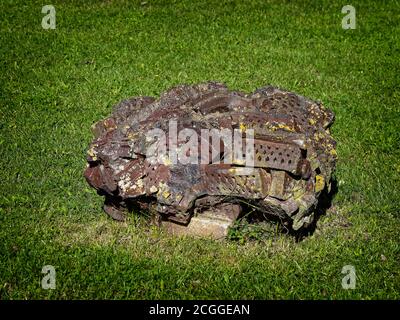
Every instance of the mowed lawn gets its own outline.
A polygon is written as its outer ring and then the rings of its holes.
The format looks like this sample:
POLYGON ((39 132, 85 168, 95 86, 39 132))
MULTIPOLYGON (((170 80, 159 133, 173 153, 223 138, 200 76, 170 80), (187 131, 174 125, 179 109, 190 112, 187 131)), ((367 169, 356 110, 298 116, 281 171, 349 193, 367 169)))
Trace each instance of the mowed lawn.
POLYGON ((43 30, 41 7, 49 2, 4 0, 0 5, 0 299, 366 299, 400 299, 400 131, 399 80, 400 62, 400 5, 398 1, 247 1, 111 1, 51 1, 56 10, 56 30, 43 30), (177 84, 202 82, 208 80, 224 81, 231 89, 250 91, 267 84, 272 84, 321 101, 337 114, 332 133, 337 142, 339 159, 336 174, 338 189, 331 208, 319 219, 316 232, 298 243, 291 236, 275 235, 254 241, 212 241, 207 239, 175 238, 148 226, 144 220, 132 214, 126 223, 114 222, 101 211, 102 200, 83 178, 87 146, 92 138, 89 126, 110 114, 114 104, 130 96, 155 95, 177 84), (350 4, 356 8, 356 30, 342 30, 342 6, 350 4), (41 287, 42 268, 50 264, 56 269, 56 290, 46 290, 41 287), (342 268, 347 265, 355 266, 357 287, 348 290, 342 289, 342 268))

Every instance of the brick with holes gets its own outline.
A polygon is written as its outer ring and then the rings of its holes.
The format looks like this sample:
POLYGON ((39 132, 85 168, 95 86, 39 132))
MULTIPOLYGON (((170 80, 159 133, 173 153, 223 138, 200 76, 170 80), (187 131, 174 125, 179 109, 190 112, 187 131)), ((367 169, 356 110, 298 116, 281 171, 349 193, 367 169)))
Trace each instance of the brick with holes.
POLYGON ((164 92, 159 99, 148 97, 135 97, 118 103, 110 117, 93 125, 94 140, 89 147, 85 177, 90 185, 105 197, 104 211, 116 220, 124 220, 131 208, 153 212, 161 224, 167 224, 169 230, 223 238, 233 221, 251 209, 266 218, 277 217, 291 229, 296 230, 307 228, 315 219, 314 214, 322 194, 330 191, 332 174, 336 163, 336 143, 328 132, 335 115, 320 103, 296 94, 270 86, 264 87, 248 94, 237 91, 230 91, 223 83, 210 82, 194 85, 181 85, 164 92), (243 141, 237 147, 238 139, 243 141))

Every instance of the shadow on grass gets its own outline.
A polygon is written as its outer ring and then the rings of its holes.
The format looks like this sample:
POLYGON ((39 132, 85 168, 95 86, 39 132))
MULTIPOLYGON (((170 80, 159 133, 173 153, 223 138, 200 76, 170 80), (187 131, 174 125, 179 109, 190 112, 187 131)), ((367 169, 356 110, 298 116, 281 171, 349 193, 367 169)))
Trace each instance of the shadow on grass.
POLYGON ((310 225, 303 227, 298 230, 293 230, 292 225, 293 221, 288 216, 282 217, 273 212, 264 212, 260 210, 255 210, 254 207, 249 204, 241 203, 244 213, 240 216, 231 229, 228 236, 230 240, 238 241, 243 243, 249 241, 260 241, 268 239, 275 239, 285 235, 293 238, 297 243, 312 235, 316 230, 318 221, 320 217, 326 215, 326 213, 332 205, 333 200, 338 191, 337 185, 337 181, 333 179, 331 183, 331 190, 329 193, 326 188, 321 194, 319 198, 317 207, 313 210, 314 214, 314 218, 310 225))
POLYGON ((300 230, 291 232, 295 238, 297 242, 301 241, 305 238, 311 236, 315 232, 317 225, 318 220, 323 216, 326 215, 327 210, 332 206, 332 202, 334 198, 338 191, 338 185, 336 179, 332 179, 331 184, 331 189, 329 193, 326 188, 324 190, 319 197, 318 204, 314 212, 315 218, 309 226, 305 228, 301 228, 300 230))
MULTIPOLYGON (((332 205, 333 200, 338 191, 338 187, 336 179, 332 179, 330 193, 326 187, 319 197, 317 206, 314 210, 314 218, 310 225, 303 227, 298 230, 293 230, 292 225, 292 220, 280 217, 273 213, 266 213, 256 209, 249 202, 240 201, 244 214, 240 215, 235 224, 231 227, 227 238, 234 241, 245 242, 253 240, 257 241, 274 238, 284 235, 292 236, 297 243, 314 234, 319 219, 324 216, 332 205)), ((134 213, 138 218, 143 218, 151 225, 160 226, 162 216, 156 214, 155 209, 150 202, 146 205, 146 203, 140 205, 134 201, 123 201, 119 198, 108 197, 106 194, 103 209, 113 220, 124 221, 130 213, 134 213)), ((98 194, 104 196, 104 193, 101 192, 98 194)))

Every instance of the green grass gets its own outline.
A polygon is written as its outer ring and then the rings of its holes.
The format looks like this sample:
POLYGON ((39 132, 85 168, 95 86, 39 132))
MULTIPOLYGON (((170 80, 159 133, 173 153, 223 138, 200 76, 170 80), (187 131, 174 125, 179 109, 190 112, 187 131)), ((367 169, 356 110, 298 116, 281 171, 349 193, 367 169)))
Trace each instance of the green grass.
POLYGON ((356 10, 357 30, 343 30, 341 26, 343 2, 323 1, 150 1, 142 5, 140 1, 50 1, 56 8, 57 26, 56 30, 42 30, 41 25, 43 1, 5 1, 0 2, 0 113, 0 299, 99 299, 208 298, 371 299, 400 299, 400 112, 399 108, 400 32, 400 3, 396 1, 351 1, 356 10), (113 222, 101 210, 102 199, 87 185, 82 175, 85 164, 85 153, 91 138, 90 127, 92 123, 109 115, 112 106, 122 99, 138 95, 158 95, 161 91, 181 83, 194 83, 213 79, 225 82, 230 88, 250 91, 267 84, 273 84, 322 101, 337 114, 332 133, 338 143, 339 160, 336 175, 339 187, 331 209, 320 219, 315 234, 298 243, 286 236, 242 243, 233 241, 217 242, 205 239, 175 238, 148 227, 133 216, 128 223, 113 222), (55 265, 57 273, 57 287, 54 291, 41 289, 41 270, 44 265, 55 265), (356 268, 357 282, 355 290, 343 290, 341 285, 343 265, 352 265, 356 268))

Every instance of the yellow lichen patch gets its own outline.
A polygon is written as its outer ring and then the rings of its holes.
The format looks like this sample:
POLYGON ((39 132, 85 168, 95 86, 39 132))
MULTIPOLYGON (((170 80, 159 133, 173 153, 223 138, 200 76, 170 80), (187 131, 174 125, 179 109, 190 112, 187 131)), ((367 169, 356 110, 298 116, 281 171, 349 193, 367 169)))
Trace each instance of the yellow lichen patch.
POLYGON ((138 136, 133 132, 132 131, 127 134, 127 138, 130 140, 133 140, 138 136))
POLYGON ((236 168, 232 168, 228 169, 228 172, 234 174, 236 174, 236 168))
POLYGON ((317 175, 315 179, 315 192, 319 192, 323 190, 325 186, 325 181, 323 176, 321 175, 317 175))
POLYGON ((330 154, 335 157, 337 156, 337 153, 335 149, 333 147, 330 151, 330 154))
POLYGON ((183 197, 181 194, 176 194, 175 196, 175 200, 178 202, 180 202, 183 197))
POLYGON ((316 132, 314 135, 314 139, 317 141, 323 140, 325 137, 324 133, 320 132, 316 132))
POLYGON ((309 118, 309 124, 311 125, 315 125, 316 124, 316 120, 311 118, 310 120, 309 118))
POLYGON ((239 127, 241 132, 247 131, 246 130, 246 125, 244 123, 240 123, 239 127))
POLYGON ((168 198, 170 196, 170 192, 168 190, 164 190, 162 193, 162 195, 164 198, 168 198))
POLYGON ((298 188, 292 191, 293 193, 293 198, 296 200, 301 198, 305 193, 305 192, 303 188, 298 188))
POLYGON ((171 160, 168 156, 164 156, 162 159, 163 164, 167 166, 168 166, 172 165, 172 161, 171 160))
MULTIPOLYGON (((233 175, 237 176, 248 175, 257 174, 255 173, 254 172, 254 168, 250 167, 236 167, 228 169, 228 172, 232 174, 233 175)), ((237 164, 237 162, 234 163, 237 164)), ((243 164, 245 164, 244 161, 243 164)))
MULTIPOLYGON (((241 165, 245 165, 246 162, 245 159, 238 159, 234 158, 232 162, 234 163, 232 164, 241 165)), ((236 171, 235 172, 235 168, 230 169, 228 170, 232 170, 234 171, 230 172, 234 174, 236 171)))
POLYGON ((98 160, 97 159, 96 154, 94 150, 94 147, 90 148, 87 152, 87 153, 93 160, 94 161, 98 160))
POLYGON ((159 182, 158 187, 158 196, 163 198, 165 199, 169 198, 171 194, 167 184, 163 183, 164 182, 159 182))
POLYGON ((281 123, 280 123, 276 126, 280 129, 282 129, 292 132, 296 131, 291 127, 285 124, 281 123))

